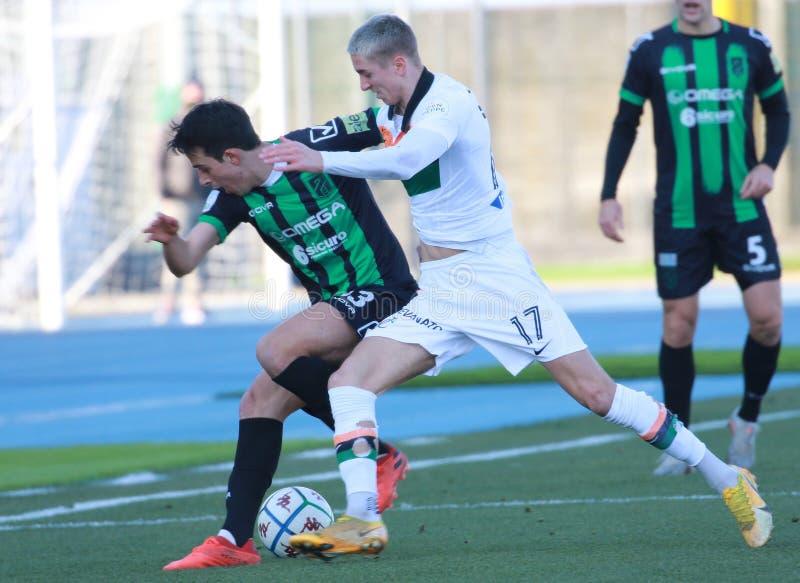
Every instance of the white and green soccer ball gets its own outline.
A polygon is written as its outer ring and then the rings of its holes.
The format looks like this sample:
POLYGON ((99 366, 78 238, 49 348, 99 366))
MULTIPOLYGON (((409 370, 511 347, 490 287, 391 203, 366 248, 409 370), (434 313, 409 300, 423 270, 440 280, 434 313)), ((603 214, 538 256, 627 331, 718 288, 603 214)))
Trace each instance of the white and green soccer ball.
POLYGON ((295 534, 318 531, 330 525, 333 521, 333 511, 323 496, 312 489, 302 486, 292 486, 279 489, 266 498, 258 514, 257 529, 260 538, 266 548, 276 556, 282 558, 294 558, 299 555, 289 544, 289 538, 295 534))

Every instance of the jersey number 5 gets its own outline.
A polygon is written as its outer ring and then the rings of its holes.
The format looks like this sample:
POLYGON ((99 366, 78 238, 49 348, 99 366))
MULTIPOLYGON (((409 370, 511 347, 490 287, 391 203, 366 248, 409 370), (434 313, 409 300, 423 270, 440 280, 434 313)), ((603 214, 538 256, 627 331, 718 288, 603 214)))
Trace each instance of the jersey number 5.
POLYGON ((752 255, 750 261, 750 265, 760 265, 764 263, 767 257, 767 253, 762 244, 762 235, 754 235, 747 238, 747 247, 748 253, 752 255))

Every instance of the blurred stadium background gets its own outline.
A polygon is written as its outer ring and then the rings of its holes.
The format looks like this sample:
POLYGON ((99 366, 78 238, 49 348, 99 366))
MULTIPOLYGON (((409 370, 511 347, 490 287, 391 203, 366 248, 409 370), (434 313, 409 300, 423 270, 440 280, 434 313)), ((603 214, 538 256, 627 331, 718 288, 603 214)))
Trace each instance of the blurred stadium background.
MULTIPOLYGON (((519 235, 538 264, 647 262, 650 256, 650 213, 654 175, 654 155, 648 114, 622 182, 620 195, 626 210, 627 243, 619 246, 603 240, 595 223, 605 150, 628 48, 637 36, 673 18, 673 0, 369 0, 170 0, 0 0, 0 329, 30 328, 60 329, 68 318, 91 314, 148 313, 155 307, 161 261, 159 245, 146 243, 141 231, 159 207, 155 163, 161 147, 160 129, 177 110, 181 84, 193 74, 203 81, 207 98, 221 96, 244 104, 265 139, 371 105, 373 97, 360 91, 344 47, 353 29, 370 15, 390 10, 409 20, 416 29, 425 63, 431 70, 445 72, 473 87, 492 121, 496 162, 509 184, 519 235)), ((294 298, 287 271, 274 260, 250 229, 240 228, 205 263, 207 307, 248 306, 254 315, 277 310, 294 298)), ((716 13, 733 21, 758 27, 770 37, 783 64, 794 113, 800 111, 800 0, 713 0, 716 13)), ((800 197, 790 195, 800 190, 798 113, 794 114, 792 146, 784 158, 768 203, 784 256, 800 255, 800 197)), ((375 193, 411 258, 415 243, 404 196, 395 184, 375 183, 375 193)))

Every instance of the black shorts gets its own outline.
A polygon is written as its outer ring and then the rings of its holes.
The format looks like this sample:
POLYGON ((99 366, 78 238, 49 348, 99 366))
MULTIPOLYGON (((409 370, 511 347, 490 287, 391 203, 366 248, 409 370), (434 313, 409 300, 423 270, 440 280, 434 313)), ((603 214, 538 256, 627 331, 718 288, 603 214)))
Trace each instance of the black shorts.
POLYGON ((692 296, 712 279, 715 266, 722 271, 733 275, 742 291, 758 282, 780 279, 781 269, 777 246, 768 218, 764 215, 752 220, 740 223, 732 222, 688 229, 674 229, 669 218, 656 215, 654 229, 654 245, 658 292, 661 299, 677 299, 692 296))
POLYGON ((393 314, 406 305, 417 293, 417 287, 400 288, 396 287, 392 288, 380 286, 365 286, 365 287, 349 291, 348 293, 332 297, 324 301, 336 309, 362 339, 367 331, 375 326, 385 318, 393 314))

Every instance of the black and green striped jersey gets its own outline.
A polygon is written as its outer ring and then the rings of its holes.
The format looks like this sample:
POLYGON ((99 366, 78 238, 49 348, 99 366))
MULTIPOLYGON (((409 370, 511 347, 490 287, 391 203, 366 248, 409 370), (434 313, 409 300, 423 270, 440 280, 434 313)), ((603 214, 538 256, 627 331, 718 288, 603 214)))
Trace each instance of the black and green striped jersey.
POLYGON ((763 202, 759 200, 741 200, 739 191, 745 176, 757 163, 752 123, 755 94, 763 102, 779 93, 783 96, 784 86, 780 67, 769 42, 759 31, 722 21, 719 32, 704 36, 693 36, 680 33, 676 21, 640 37, 632 47, 620 95, 622 100, 639 108, 649 99, 652 105, 657 156, 656 212, 671 215, 674 228, 693 228, 710 216, 744 222, 764 214, 763 202))
MULTIPOLYGON (((221 243, 241 223, 250 223, 269 247, 289 264, 313 301, 324 299, 366 286, 382 286, 390 288, 417 289, 401 246, 382 215, 366 180, 312 173, 288 172, 243 196, 237 196, 221 191, 213 191, 199 220, 215 226, 221 243)), ((357 150, 383 142, 375 124, 374 111, 370 109, 353 115, 336 118, 324 125, 291 132, 286 136, 314 148, 357 150)))

